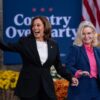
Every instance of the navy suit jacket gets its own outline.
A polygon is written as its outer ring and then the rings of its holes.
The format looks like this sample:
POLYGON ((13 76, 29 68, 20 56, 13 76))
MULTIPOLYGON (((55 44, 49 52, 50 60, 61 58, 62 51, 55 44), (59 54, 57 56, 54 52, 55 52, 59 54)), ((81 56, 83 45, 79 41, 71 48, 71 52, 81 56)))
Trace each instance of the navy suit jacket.
MULTIPOLYGON (((78 70, 86 71, 90 72, 90 66, 88 57, 84 46, 81 46, 81 47, 73 45, 69 51, 69 52, 68 56, 66 60, 66 64, 67 68, 71 71, 74 76, 76 72, 78 70)), ((98 47, 94 47, 93 49, 96 61, 97 65, 98 73, 98 79, 100 79, 100 48, 98 47)))
MULTIPOLYGON (((77 87, 71 86, 69 86, 68 93, 68 100, 73 100, 73 99, 77 100, 79 98, 82 98, 82 100, 86 100, 84 99, 88 100, 88 98, 91 98, 94 94, 95 96, 98 95, 98 92, 96 91, 100 90, 100 48, 98 47, 94 47, 93 49, 97 65, 98 74, 97 79, 93 78, 91 78, 88 76, 82 76, 78 78, 79 82, 79 85, 77 87), (76 97, 77 99, 75 99, 76 97)), ((84 46, 78 47, 80 46, 73 45, 69 51, 68 58, 67 56, 66 63, 67 69, 69 69, 74 76, 75 74, 78 70, 86 71, 90 72, 90 65, 88 57, 84 46)))

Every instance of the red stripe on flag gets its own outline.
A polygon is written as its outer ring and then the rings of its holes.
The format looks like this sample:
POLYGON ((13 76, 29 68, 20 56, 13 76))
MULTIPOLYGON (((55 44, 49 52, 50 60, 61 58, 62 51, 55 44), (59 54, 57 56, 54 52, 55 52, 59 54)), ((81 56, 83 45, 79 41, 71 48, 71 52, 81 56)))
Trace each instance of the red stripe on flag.
POLYGON ((87 0, 83 0, 84 5, 88 13, 92 23, 96 26, 96 21, 91 9, 87 0))
POLYGON ((83 22, 85 19, 83 15, 81 19, 83 22))
POLYGON ((93 1, 95 5, 96 9, 97 19, 100 27, 100 13, 98 5, 96 0, 93 0, 93 1))

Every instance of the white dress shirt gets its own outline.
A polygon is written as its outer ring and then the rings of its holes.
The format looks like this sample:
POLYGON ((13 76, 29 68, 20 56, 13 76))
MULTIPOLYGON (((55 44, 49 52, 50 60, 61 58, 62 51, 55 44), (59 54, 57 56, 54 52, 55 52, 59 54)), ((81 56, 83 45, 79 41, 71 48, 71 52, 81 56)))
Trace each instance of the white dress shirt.
POLYGON ((45 63, 48 57, 48 53, 47 42, 41 41, 36 41, 38 53, 39 53, 40 60, 42 65, 45 63))

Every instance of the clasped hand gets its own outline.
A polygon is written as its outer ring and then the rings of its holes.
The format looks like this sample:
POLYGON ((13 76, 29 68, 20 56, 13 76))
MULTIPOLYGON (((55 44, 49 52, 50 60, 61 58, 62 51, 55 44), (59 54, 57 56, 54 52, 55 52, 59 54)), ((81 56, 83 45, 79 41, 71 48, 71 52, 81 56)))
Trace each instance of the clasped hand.
POLYGON ((72 80, 71 86, 78 86, 79 82, 77 78, 73 77, 72 80))
POLYGON ((87 71, 80 71, 79 74, 81 76, 90 76, 90 73, 87 71))

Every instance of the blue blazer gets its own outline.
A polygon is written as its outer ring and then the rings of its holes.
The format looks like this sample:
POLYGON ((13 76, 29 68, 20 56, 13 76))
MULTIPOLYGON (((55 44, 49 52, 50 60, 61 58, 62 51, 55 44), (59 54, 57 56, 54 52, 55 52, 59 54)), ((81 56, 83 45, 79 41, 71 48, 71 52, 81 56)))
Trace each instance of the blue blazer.
MULTIPOLYGON (((96 95, 98 90, 100 92, 100 80, 99 82, 100 78, 100 48, 96 47, 93 48, 93 49, 97 65, 98 73, 98 75, 97 80, 93 78, 91 80, 91 78, 87 76, 83 76, 79 78, 79 85, 77 87, 71 86, 69 86, 68 93, 68 100, 79 100, 78 98, 82 98, 81 100, 91 100, 87 98, 91 98, 91 96, 95 93, 96 95), (95 88, 95 87, 99 87, 99 88, 95 88), (95 91, 97 92, 94 92, 95 91)), ((68 57, 67 57, 66 61, 66 65, 67 69, 69 69, 74 76, 76 72, 78 70, 86 71, 90 72, 90 66, 88 57, 86 52, 84 46, 78 47, 80 46, 74 46, 76 45, 72 46, 70 50, 69 51, 68 57)))
MULTIPOLYGON (((72 46, 70 50, 68 51, 70 51, 66 60, 66 64, 67 68, 71 71, 74 76, 76 72, 76 71, 81 69, 81 70, 90 72, 90 66, 88 57, 85 50, 84 46, 78 47, 80 46, 74 46, 76 45, 72 46)), ((100 48, 98 47, 94 47, 93 49, 96 61, 98 70, 98 78, 100 78, 100 48)))

